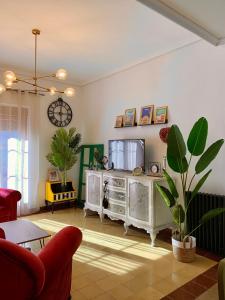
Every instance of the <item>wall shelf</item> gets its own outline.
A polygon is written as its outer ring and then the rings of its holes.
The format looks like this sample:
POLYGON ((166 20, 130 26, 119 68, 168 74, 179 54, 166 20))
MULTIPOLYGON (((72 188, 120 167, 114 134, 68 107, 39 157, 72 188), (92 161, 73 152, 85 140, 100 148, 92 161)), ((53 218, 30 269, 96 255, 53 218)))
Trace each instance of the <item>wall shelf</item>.
POLYGON ((127 126, 117 127, 113 127, 115 128, 122 129, 120 128, 124 128, 139 127, 137 126, 143 127, 155 125, 163 125, 168 124, 168 120, 167 119, 165 123, 156 123, 146 124, 140 125, 142 124, 136 124, 132 126, 127 126))

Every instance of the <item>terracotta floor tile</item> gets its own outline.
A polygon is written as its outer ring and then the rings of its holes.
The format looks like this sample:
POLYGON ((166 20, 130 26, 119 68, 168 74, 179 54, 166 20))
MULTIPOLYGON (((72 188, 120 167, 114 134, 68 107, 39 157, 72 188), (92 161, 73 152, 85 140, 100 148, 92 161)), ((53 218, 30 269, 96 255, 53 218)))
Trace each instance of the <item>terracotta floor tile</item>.
POLYGON ((170 299, 177 300, 192 300, 196 299, 196 297, 192 295, 183 289, 181 288, 178 289, 169 295, 170 299))
POLYGON ((218 274, 218 265, 215 266, 211 268, 205 272, 204 271, 204 276, 208 277, 212 279, 217 280, 218 274))
POLYGON ((198 284, 206 289, 210 288, 210 287, 216 283, 216 280, 210 278, 203 275, 201 276, 197 276, 199 277, 194 278, 193 282, 197 283, 198 284))
POLYGON ((187 283, 181 288, 188 292, 194 296, 196 296, 196 297, 200 295, 205 292, 205 288, 204 288, 198 284, 192 281, 191 281, 187 283))
POLYGON ((218 285, 216 284, 214 285, 209 289, 206 291, 196 299, 200 300, 214 300, 219 299, 218 294, 218 285))

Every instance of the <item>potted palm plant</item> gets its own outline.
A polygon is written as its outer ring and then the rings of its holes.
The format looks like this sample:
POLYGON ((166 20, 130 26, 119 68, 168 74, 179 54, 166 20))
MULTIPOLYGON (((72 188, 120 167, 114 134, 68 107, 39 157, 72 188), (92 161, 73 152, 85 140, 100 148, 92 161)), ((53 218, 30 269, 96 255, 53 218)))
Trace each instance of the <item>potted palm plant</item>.
POLYGON ((205 171, 210 164, 216 157, 224 142, 223 138, 215 142, 205 150, 208 132, 208 122, 203 116, 195 123, 188 136, 187 145, 185 143, 181 131, 177 125, 172 125, 169 131, 167 139, 167 162, 170 168, 175 172, 179 174, 180 187, 178 190, 173 179, 164 169, 163 174, 168 184, 168 188, 158 184, 156 186, 164 201, 171 211, 176 228, 173 233, 172 239, 173 253, 178 260, 184 262, 189 262, 193 261, 195 256, 196 240, 192 235, 196 229, 212 218, 213 218, 224 212, 225 212, 225 208, 218 208, 211 210, 202 216, 202 217, 199 221, 199 225, 190 232, 188 231, 187 224, 187 213, 191 203, 205 182, 212 171, 212 169, 205 171), (190 174, 193 169, 192 165, 193 157, 199 157, 195 166, 193 174, 190 174), (194 179, 200 175, 204 170, 205 173, 194 186, 194 179), (177 190, 181 191, 180 196, 177 190), (188 149, 189 155, 186 154, 188 149))
POLYGON ((55 167, 60 171, 62 184, 62 190, 66 190, 67 180, 67 171, 71 169, 77 160, 77 155, 81 149, 80 143, 81 139, 81 134, 77 133, 75 128, 70 128, 68 131, 63 128, 59 128, 56 132, 52 138, 51 143, 51 152, 46 156, 48 161, 55 167))

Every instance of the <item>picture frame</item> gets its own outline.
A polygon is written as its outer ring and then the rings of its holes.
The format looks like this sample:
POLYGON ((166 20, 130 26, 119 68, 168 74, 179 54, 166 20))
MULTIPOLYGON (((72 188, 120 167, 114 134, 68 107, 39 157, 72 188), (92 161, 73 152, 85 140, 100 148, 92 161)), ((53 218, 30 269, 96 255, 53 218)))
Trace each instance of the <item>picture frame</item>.
POLYGON ((168 106, 162 106, 160 107, 156 107, 154 111, 154 124, 163 124, 168 122, 168 106))
POLYGON ((148 125, 152 124, 153 114, 154 109, 154 105, 147 105, 149 106, 145 106, 141 108, 140 119, 139 121, 139 125, 144 126, 144 125, 148 125))
POLYGON ((159 162, 149 162, 148 171, 148 176, 159 177, 163 176, 162 175, 162 172, 161 163, 159 162))
POLYGON ((123 127, 123 122, 124 116, 122 115, 120 115, 116 117, 116 120, 114 128, 119 128, 123 127))
POLYGON ((51 168, 52 169, 48 169, 48 180, 49 182, 53 182, 60 181, 59 173, 57 169, 51 168))
POLYGON ((126 109, 125 112, 123 126, 126 127, 131 127, 136 125, 136 108, 132 108, 130 109, 126 109))

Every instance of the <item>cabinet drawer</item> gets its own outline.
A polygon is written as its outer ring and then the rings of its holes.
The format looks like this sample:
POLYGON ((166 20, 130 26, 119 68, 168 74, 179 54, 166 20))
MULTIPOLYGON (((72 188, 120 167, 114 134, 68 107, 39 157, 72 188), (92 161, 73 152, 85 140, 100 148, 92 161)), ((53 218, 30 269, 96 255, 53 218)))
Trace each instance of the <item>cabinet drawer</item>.
POLYGON ((126 196, 125 192, 118 191, 112 190, 108 190, 108 195, 110 199, 112 199, 125 202, 126 198, 126 196))
POLYGON ((125 215, 125 207, 120 205, 109 202, 108 210, 114 213, 120 214, 121 215, 125 215))
POLYGON ((126 180, 125 178, 115 177, 108 176, 104 176, 103 178, 103 182, 106 181, 108 182, 108 186, 124 189, 125 191, 126 187, 126 180))

